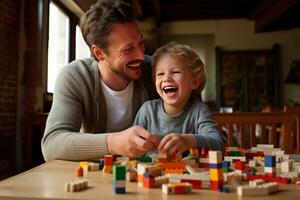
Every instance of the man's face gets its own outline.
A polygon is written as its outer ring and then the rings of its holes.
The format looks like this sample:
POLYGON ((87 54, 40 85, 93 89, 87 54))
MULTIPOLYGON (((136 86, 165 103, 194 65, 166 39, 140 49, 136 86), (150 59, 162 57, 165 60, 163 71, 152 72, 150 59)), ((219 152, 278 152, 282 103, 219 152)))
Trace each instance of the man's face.
POLYGON ((113 76, 117 75, 119 78, 127 80, 135 80, 140 78, 142 73, 141 68, 141 64, 144 58, 144 50, 145 50, 142 33, 140 32, 136 23, 135 22, 126 23, 120 24, 115 25, 112 30, 108 37, 108 51, 104 55, 105 58, 104 63, 108 69, 108 73, 112 73, 113 76))

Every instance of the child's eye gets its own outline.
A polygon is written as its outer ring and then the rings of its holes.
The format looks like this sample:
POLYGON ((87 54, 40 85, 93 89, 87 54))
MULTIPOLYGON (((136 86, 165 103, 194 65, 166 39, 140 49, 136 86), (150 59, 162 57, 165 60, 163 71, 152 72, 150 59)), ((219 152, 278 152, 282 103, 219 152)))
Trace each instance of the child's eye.
POLYGON ((163 73, 157 73, 156 76, 163 76, 165 74, 163 73))
POLYGON ((181 72, 179 71, 173 71, 173 74, 177 74, 181 72))

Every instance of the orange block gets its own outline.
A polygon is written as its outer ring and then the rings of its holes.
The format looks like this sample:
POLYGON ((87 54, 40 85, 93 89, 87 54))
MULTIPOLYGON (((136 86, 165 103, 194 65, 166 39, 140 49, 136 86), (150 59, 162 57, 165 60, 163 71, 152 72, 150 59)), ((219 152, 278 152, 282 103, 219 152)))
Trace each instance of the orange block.
POLYGON ((163 164, 162 162, 162 167, 165 168, 185 168, 185 162, 164 162, 163 164))
POLYGON ((184 169, 182 168, 166 168, 165 171, 165 173, 172 174, 183 174, 184 173, 184 169))
POLYGON ((76 171, 76 175, 79 177, 82 177, 83 175, 83 168, 80 166, 79 166, 76 171))

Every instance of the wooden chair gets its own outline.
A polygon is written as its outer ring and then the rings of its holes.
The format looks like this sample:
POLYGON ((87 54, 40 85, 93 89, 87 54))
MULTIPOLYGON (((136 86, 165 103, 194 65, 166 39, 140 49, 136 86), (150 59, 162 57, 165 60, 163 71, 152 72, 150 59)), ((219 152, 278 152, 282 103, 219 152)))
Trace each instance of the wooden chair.
POLYGON ((43 136, 46 124, 47 116, 48 118, 48 113, 37 113, 26 117, 26 134, 25 139, 26 143, 25 150, 25 169, 29 169, 35 166, 44 162, 44 161, 41 150, 41 140, 43 136))
POLYGON ((287 112, 290 112, 296 116, 296 129, 295 133, 296 145, 296 152, 294 153, 300 154, 300 106, 296 107, 295 107, 288 110, 287 112))
POLYGON ((256 146, 258 143, 263 144, 268 144, 266 143, 274 144, 275 147, 279 147, 283 149, 286 153, 293 153, 294 149, 292 142, 292 129, 293 125, 297 120, 296 115, 292 113, 277 112, 269 113, 242 112, 244 113, 214 113, 213 117, 216 121, 221 131, 226 132, 228 139, 228 146, 236 146, 235 142, 235 138, 238 138, 238 146, 242 148, 247 148, 251 146, 256 146), (279 141, 276 136, 278 132, 278 126, 281 130, 279 133, 279 141), (246 144, 246 138, 249 138, 249 142, 248 140, 246 144))
MULTIPOLYGON (((299 154, 300 152, 300 107, 292 107, 292 108, 286 105, 284 105, 282 111, 282 112, 289 113, 292 115, 293 115, 297 118, 293 121, 292 125, 291 130, 292 128, 292 140, 293 144, 292 144, 295 148, 295 153, 299 154)), ((275 112, 279 112, 282 110, 277 110, 270 106, 266 106, 263 110, 263 112, 270 113, 275 112)), ((281 131, 281 127, 280 127, 276 130, 279 132, 281 131)))

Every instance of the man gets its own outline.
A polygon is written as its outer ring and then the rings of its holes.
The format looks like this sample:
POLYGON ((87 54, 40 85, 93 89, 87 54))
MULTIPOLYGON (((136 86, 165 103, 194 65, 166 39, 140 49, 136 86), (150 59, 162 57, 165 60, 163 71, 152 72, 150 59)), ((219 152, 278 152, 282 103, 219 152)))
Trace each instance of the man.
MULTIPOLYGON (((80 23, 82 34, 93 55, 94 59, 90 58, 72 62, 62 70, 56 81, 52 108, 49 114, 42 143, 42 151, 46 161, 53 159, 78 160, 98 159, 106 154, 115 154, 133 157, 139 156, 156 148, 160 140, 155 136, 141 127, 137 126, 130 127, 136 113, 143 102, 149 98, 145 86, 152 86, 151 79, 151 72, 142 73, 148 77, 148 85, 141 82, 142 71, 151 69, 151 60, 148 56, 144 56, 144 50, 143 35, 139 30, 134 18, 134 11, 131 5, 122 0, 100 0, 84 14, 80 23)), ((154 91, 153 87, 150 91, 154 91)))

